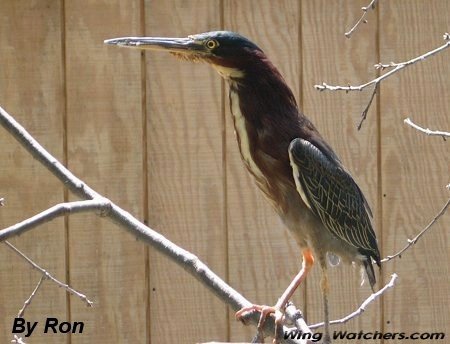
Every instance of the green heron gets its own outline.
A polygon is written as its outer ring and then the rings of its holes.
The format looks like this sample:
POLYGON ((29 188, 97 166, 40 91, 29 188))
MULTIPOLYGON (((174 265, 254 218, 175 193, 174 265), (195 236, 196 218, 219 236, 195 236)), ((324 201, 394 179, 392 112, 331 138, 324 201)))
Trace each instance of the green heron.
POLYGON ((327 257, 339 258, 347 262, 354 262, 365 269, 372 290, 376 280, 372 260, 380 266, 380 256, 374 231, 371 222, 371 210, 361 190, 336 154, 307 117, 299 110, 294 95, 279 72, 259 47, 245 37, 229 31, 214 31, 181 38, 143 37, 126 37, 107 40, 107 44, 144 49, 167 51, 185 60, 209 63, 229 84, 230 106, 240 153, 245 166, 299 244, 303 257, 302 267, 289 286, 273 307, 255 305, 236 312, 237 318, 241 318, 246 312, 257 310, 261 312, 259 330, 268 315, 274 313, 277 326, 281 324, 285 307, 295 290, 305 278, 316 257, 323 271, 321 283, 324 307, 325 341, 330 342, 329 332, 328 305, 327 257))

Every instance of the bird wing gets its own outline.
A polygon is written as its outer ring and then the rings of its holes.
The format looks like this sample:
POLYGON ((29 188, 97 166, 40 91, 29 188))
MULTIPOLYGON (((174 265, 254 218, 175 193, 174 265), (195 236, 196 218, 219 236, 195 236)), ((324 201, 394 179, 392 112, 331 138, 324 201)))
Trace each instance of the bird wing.
POLYGON ((310 141, 297 138, 291 142, 289 149, 289 156, 297 189, 302 199, 311 210, 319 217, 326 228, 336 237, 357 248, 359 252, 369 257, 373 257, 378 263, 380 259, 375 235, 369 215, 370 209, 360 189, 349 173, 345 169, 332 151, 325 153, 310 141))

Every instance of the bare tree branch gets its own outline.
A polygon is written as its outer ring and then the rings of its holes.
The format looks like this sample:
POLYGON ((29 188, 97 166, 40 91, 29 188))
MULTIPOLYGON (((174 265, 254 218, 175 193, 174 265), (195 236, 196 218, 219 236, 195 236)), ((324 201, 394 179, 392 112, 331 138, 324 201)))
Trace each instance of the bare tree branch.
POLYGON ((371 2, 366 6, 361 8, 362 12, 363 12, 360 18, 359 19, 350 30, 345 33, 346 38, 350 38, 352 34, 357 28, 361 23, 367 23, 367 20, 364 19, 368 12, 368 11, 376 9, 375 8, 376 4, 378 0, 371 0, 371 2))
MULTIPOLYGON (((356 317, 362 314, 365 310, 368 305, 374 301, 386 291, 390 288, 394 287, 395 282, 398 277, 398 275, 394 273, 391 277, 391 280, 381 289, 375 293, 371 294, 360 306, 357 310, 348 315, 341 319, 330 321, 330 325, 333 324, 343 324, 356 317)), ((319 323, 308 326, 311 329, 315 329, 324 326, 323 322, 319 323)))
POLYGON ((290 301, 289 301, 286 307, 286 311, 285 318, 286 319, 288 324, 291 324, 295 326, 298 330, 302 330, 303 329, 307 326, 303 317, 303 315, 301 311, 295 307, 295 305, 290 301))
POLYGON ((358 130, 360 130, 364 121, 366 120, 368 113, 369 110, 374 98, 377 93, 379 86, 377 83, 374 88, 370 99, 366 107, 361 114, 361 119, 357 127, 358 130))
POLYGON ((111 201, 102 197, 97 197, 97 198, 90 200, 77 201, 58 204, 27 219, 4 229, 0 233, 0 241, 10 238, 10 237, 22 234, 29 230, 41 225, 54 219, 65 215, 86 212, 94 212, 96 211, 103 216, 109 211, 111 201))
POLYGON ((373 85, 377 85, 383 80, 396 73, 402 69, 408 66, 421 61, 442 51, 450 46, 450 34, 446 32, 443 36, 445 43, 439 47, 433 50, 429 51, 424 54, 407 61, 399 63, 392 62, 389 64, 385 64, 379 63, 374 66, 375 68, 383 70, 384 69, 390 69, 389 71, 382 75, 366 83, 355 86, 347 85, 349 86, 329 85, 324 82, 320 85, 318 84, 314 86, 317 90, 322 91, 328 90, 333 91, 343 91, 347 92, 354 91, 361 91, 367 87, 373 85))
MULTIPOLYGON (((88 299, 85 295, 77 291, 68 285, 60 281, 54 277, 47 271, 34 262, 34 261, 27 256, 13 245, 6 240, 5 239, 4 244, 6 245, 14 252, 20 256, 30 264, 34 268, 38 270, 42 273, 42 278, 48 279, 55 283, 60 287, 64 288, 68 292, 78 297, 83 301, 90 307, 93 307, 93 302, 88 299)), ((40 284, 40 282, 37 287, 33 293, 37 290, 40 284)), ((21 317, 20 311, 18 317, 21 317)), ((30 298, 35 295, 31 294, 30 298)))
MULTIPOLYGON (((110 201, 109 210, 105 216, 126 230, 146 244, 151 246, 183 268, 198 280, 224 302, 236 311, 244 307, 249 307, 251 303, 226 283, 195 255, 180 247, 144 224, 114 203, 110 201)), ((0 106, 0 123, 32 156, 40 162, 72 192, 84 199, 106 199, 79 179, 48 152, 12 117, 0 106)), ((273 335, 275 327, 273 316, 265 322, 264 330, 267 335, 273 335)), ((0 241, 16 235, 17 231, 0 230, 0 241)), ((250 318, 252 324, 257 325, 260 316, 260 312, 252 312, 250 318)), ((286 339, 285 343, 307 343, 303 340, 286 339)), ((306 327, 304 331, 311 331, 306 327)), ((289 329, 284 327, 285 331, 289 329)))
POLYGON ((445 141, 446 139, 446 137, 450 137, 450 132, 441 131, 435 130, 434 131, 427 128, 426 129, 417 125, 418 124, 413 123, 411 119, 410 118, 406 118, 404 121, 404 122, 415 129, 428 135, 435 136, 441 136, 445 141))
POLYGON ((14 335, 14 339, 10 342, 12 343, 19 344, 28 344, 24 342, 22 338, 23 337, 19 337, 16 335, 14 335))
POLYGON ((400 251, 393 255, 388 256, 380 261, 383 263, 386 262, 397 257, 401 257, 402 254, 408 249, 416 243, 437 221, 446 211, 450 204, 450 197, 440 211, 426 227, 421 231, 412 239, 407 239, 407 245, 402 249, 400 251))
POLYGON ((19 318, 23 317, 25 310, 28 307, 36 293, 42 284, 45 278, 45 275, 43 274, 38 282, 36 286, 32 292, 29 297, 24 303, 23 307, 19 311, 17 317, 19 318))

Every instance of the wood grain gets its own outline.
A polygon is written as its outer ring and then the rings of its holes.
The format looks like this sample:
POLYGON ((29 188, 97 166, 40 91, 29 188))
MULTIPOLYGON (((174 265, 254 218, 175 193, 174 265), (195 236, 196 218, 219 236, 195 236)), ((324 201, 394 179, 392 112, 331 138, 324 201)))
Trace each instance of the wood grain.
MULTIPOLYGON (((390 254, 397 251, 405 245, 406 240, 426 226, 442 207, 449 195, 444 186, 448 184, 449 172, 449 144, 438 138, 428 137, 402 124, 405 116, 426 127, 450 129, 447 95, 450 88, 450 71, 448 67, 449 51, 439 55, 410 67, 383 84, 381 102, 382 153, 383 209, 383 253, 390 254)), ((448 232, 449 218, 448 213, 416 246, 404 254, 403 258, 390 262, 384 269, 386 275, 395 270, 399 276, 399 285, 384 298, 384 327, 385 331, 422 332, 436 331, 450 333, 449 297, 450 237, 448 232)), ((380 17, 380 61, 403 61, 419 55, 442 44, 442 34, 447 31, 450 23, 448 16, 441 15, 450 11, 450 4, 446 1, 434 1, 432 6, 419 1, 400 1, 381 4, 380 17)))
MULTIPOLYGON (((239 290, 251 301, 258 304, 274 305, 297 272, 301 264, 300 253, 296 245, 276 214, 244 167, 239 152, 234 132, 227 96, 226 107, 227 187, 228 202, 227 207, 227 218, 229 238, 228 253, 230 283, 239 290)), ((261 47, 283 74, 297 96, 299 88, 299 51, 297 47, 299 39, 298 32, 299 19, 298 12, 298 3, 294 1, 278 1, 275 9, 272 1, 224 1, 224 28, 236 31, 249 38, 261 47), (284 29, 276 30, 277 26, 284 29)), ((234 314, 230 314, 231 330, 231 341, 251 340, 255 332, 254 328, 246 328, 234 319, 234 314)), ((303 305, 302 293, 300 290, 295 296, 294 300, 299 307, 303 305)))
MULTIPOLYGON (((63 158, 63 138, 62 123, 64 104, 62 91, 61 34, 60 3, 50 1, 32 2, 26 1, 1 1, 0 6, 0 83, 1 105, 12 114, 43 144, 57 157, 63 158)), ((0 136, 0 197, 5 197, 5 206, 0 209, 0 229, 16 223, 63 200, 63 189, 59 182, 44 168, 36 161, 31 158, 9 134, 2 130, 0 136)), ((4 245, 0 245, 0 343, 8 343, 13 339, 12 330, 13 320, 35 287, 41 276, 4 245)), ((12 243, 56 276, 64 281, 65 273, 65 237, 63 220, 59 219, 23 236, 11 240, 12 243)), ((49 283, 45 282, 25 313, 26 321, 38 321, 40 327, 33 334, 33 342, 65 343, 67 338, 60 336, 47 336, 43 334, 43 325, 48 314, 63 320, 67 318, 66 296, 64 290, 59 290, 49 283)))
MULTIPOLYGON (((380 220, 377 203, 377 106, 373 104, 367 119, 359 133, 356 128, 361 113, 370 97, 370 92, 349 94, 333 92, 320 92, 314 89, 314 85, 324 82, 343 85, 356 84, 376 75, 372 67, 377 58, 376 32, 377 28, 376 13, 371 11, 368 16, 369 24, 360 27, 350 40, 345 37, 344 33, 360 15, 360 8, 367 4, 363 1, 352 2, 336 1, 332 7, 328 1, 302 2, 302 22, 303 82, 302 87, 304 112, 314 123, 339 156, 360 186, 367 198, 375 215, 375 229, 379 237, 381 236, 380 220)), ((342 263, 336 268, 329 268, 330 292, 330 319, 338 319, 352 312, 371 292, 368 283, 360 288, 360 270, 342 263)), ((321 268, 317 265, 307 281, 307 297, 308 303, 306 311, 308 323, 323 321, 322 299, 320 287, 321 268)), ((380 303, 373 305, 364 315, 341 327, 333 327, 332 330, 344 328, 350 331, 372 331, 380 326, 380 303)), ((382 279, 378 283, 378 288, 383 283, 382 279)))
MULTIPOLYGON (((146 56, 147 98, 149 224, 170 239, 197 255, 219 275, 226 279, 226 258, 227 236, 224 219, 224 204, 222 142, 221 80, 208 65, 202 64, 195 65, 158 52, 148 52, 146 56)), ((227 308, 192 277, 156 252, 150 252, 150 309, 151 343, 162 343, 176 341, 187 343, 214 339, 227 340, 227 308)), ((183 37, 188 35, 217 29, 220 25, 220 10, 219 1, 202 1, 188 2, 175 0, 162 3, 146 1, 146 35, 153 36, 183 37)))
MULTIPOLYGON (((180 36, 224 28, 242 33, 260 46, 284 75, 306 115, 313 121, 350 170, 371 203, 382 255, 393 254, 432 219, 447 199, 449 178, 448 143, 437 137, 428 137, 402 124, 407 116, 420 125, 449 131, 448 98, 450 80, 447 51, 408 68, 384 81, 360 133, 355 129, 371 91, 350 94, 314 91, 313 85, 324 81, 341 85, 362 83, 375 76, 374 63, 406 60, 442 44, 442 34, 449 29, 450 2, 444 0, 379 2, 376 9, 348 40, 343 34, 359 17, 367 1, 244 1, 228 0, 164 1, 126 0, 74 2, 8 0, 0 2, 0 102, 53 154, 62 160, 66 152, 69 168, 93 187, 199 257, 252 302, 273 305, 301 266, 299 250, 244 168, 239 155, 228 105, 228 88, 208 65, 183 62, 160 53, 145 53, 103 45, 103 39, 127 35, 180 36)), ((31 343, 182 343, 250 340, 255 331, 235 321, 233 313, 190 276, 110 223, 93 216, 76 216, 69 218, 68 238, 61 219, 13 240, 16 245, 63 281, 67 274, 70 283, 96 301, 94 310, 46 282, 25 314, 28 321, 43 321, 48 316, 74 321, 86 321, 83 335, 54 335, 32 334, 31 343)), ((395 271, 399 276, 397 286, 355 320, 336 329, 394 332, 450 332, 449 221, 448 213, 405 256, 384 265, 378 288, 395 271)), ((1 229, 65 199, 61 185, 3 132, 0 136, 0 197, 6 197, 6 206, 0 209, 1 229)), ((0 343, 12 341, 11 322, 41 276, 0 244, 0 343)), ((359 271, 347 266, 330 269, 330 317, 339 318, 353 311, 371 293, 368 286, 359 287, 359 271)), ((303 310, 309 323, 323 320, 319 285, 320 269, 317 265, 306 284, 294 296, 294 302, 303 310)))
MULTIPOLYGON (((127 50, 113 49, 103 44, 103 39, 128 34, 138 35, 140 28, 140 1, 121 1, 66 2, 65 15, 66 25, 67 111, 68 166, 76 174, 82 177, 89 185, 138 217, 142 217, 143 211, 142 202, 143 196, 141 80, 140 55, 127 50)), ((71 299, 71 320, 85 322, 85 334, 72 336, 71 343, 85 343, 100 342, 109 343, 144 342, 146 337, 146 313, 145 251, 143 245, 111 223, 92 215, 71 217, 69 222, 70 264, 70 282, 95 300, 95 307, 89 310, 79 300, 71 299)))

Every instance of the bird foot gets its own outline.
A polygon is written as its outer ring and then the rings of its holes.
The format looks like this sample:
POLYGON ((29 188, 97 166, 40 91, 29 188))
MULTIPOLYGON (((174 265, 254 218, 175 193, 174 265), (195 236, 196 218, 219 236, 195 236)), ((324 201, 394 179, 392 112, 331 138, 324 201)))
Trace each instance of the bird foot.
POLYGON ((281 339, 280 332, 284 315, 280 308, 275 306, 259 305, 253 305, 251 306, 245 307, 238 311, 235 315, 236 319, 239 320, 244 321, 243 317, 250 312, 257 311, 261 313, 257 327, 257 331, 256 338, 258 338, 260 343, 264 343, 263 328, 264 324, 268 316, 274 313, 275 321, 275 331, 274 335, 273 344, 279 344, 281 339))

